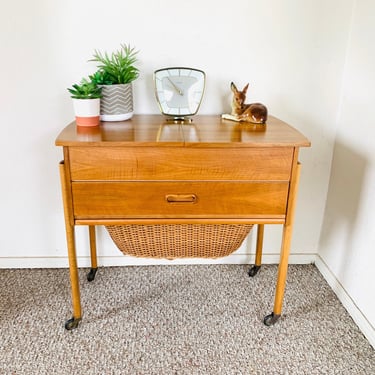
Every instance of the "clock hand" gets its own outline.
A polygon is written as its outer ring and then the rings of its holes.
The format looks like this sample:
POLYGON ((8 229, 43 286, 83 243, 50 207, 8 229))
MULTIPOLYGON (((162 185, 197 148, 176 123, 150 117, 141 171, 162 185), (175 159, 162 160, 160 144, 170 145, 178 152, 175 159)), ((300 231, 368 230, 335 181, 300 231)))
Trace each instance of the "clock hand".
POLYGON ((172 80, 168 77, 167 78, 172 85, 179 94, 179 95, 183 96, 184 95, 183 91, 178 88, 172 80))

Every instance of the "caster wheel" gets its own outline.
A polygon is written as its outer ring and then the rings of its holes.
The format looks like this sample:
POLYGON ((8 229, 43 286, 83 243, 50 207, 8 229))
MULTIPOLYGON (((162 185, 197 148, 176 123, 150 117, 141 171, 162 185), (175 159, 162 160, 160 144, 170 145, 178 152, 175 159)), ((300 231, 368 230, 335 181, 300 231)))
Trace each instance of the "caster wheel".
POLYGON ((254 277, 258 272, 261 267, 262 266, 257 266, 255 265, 253 266, 249 269, 248 274, 250 277, 254 277))
POLYGON ((98 269, 96 268, 91 268, 87 275, 87 280, 90 282, 94 280, 98 269))
POLYGON ((275 324, 280 317, 280 315, 272 313, 266 316, 265 317, 263 321, 266 326, 271 326, 275 324))
POLYGON ((65 329, 67 330, 71 330, 77 328, 80 320, 82 319, 80 318, 74 318, 74 317, 66 321, 65 325, 65 329))

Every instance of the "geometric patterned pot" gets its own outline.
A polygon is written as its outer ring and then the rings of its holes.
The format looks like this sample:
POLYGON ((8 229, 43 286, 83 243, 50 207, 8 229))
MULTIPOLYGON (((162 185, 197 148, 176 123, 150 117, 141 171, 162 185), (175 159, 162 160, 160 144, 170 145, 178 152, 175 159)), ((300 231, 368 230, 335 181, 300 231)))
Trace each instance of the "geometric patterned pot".
POLYGON ((131 118, 133 114, 133 102, 132 83, 127 83, 129 84, 100 85, 102 89, 102 96, 100 104, 100 117, 101 121, 123 121, 131 118))

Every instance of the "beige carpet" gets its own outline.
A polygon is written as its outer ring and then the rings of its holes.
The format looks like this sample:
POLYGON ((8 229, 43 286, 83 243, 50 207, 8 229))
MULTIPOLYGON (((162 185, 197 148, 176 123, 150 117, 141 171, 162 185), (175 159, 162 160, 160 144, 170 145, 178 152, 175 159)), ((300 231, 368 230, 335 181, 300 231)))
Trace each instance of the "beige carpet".
POLYGON ((236 265, 190 265, 184 266, 111 267, 100 269, 94 282, 88 283, 85 278, 85 270, 80 270, 81 288, 84 317, 78 329, 69 332, 64 329, 64 321, 71 317, 71 307, 68 269, 16 270, 0 270, 0 375, 39 374, 135 374, 314 374, 375 374, 375 352, 360 332, 314 265, 290 266, 283 315, 273 328, 262 325, 263 316, 272 311, 276 266, 263 266, 256 278, 247 277, 248 266, 236 265))

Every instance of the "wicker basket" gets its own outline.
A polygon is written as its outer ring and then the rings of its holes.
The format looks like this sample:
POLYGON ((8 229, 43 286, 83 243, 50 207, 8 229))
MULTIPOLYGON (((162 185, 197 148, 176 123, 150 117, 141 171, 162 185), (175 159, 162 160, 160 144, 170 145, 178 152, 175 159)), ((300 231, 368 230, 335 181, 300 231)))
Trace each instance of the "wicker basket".
POLYGON ((166 225, 138 225, 108 226, 106 227, 111 237, 119 249, 125 254, 139 257, 172 259, 177 258, 215 258, 227 256, 239 248, 241 244, 252 228, 253 225, 233 225, 227 224, 223 225, 175 224, 177 225, 168 224, 166 225))

